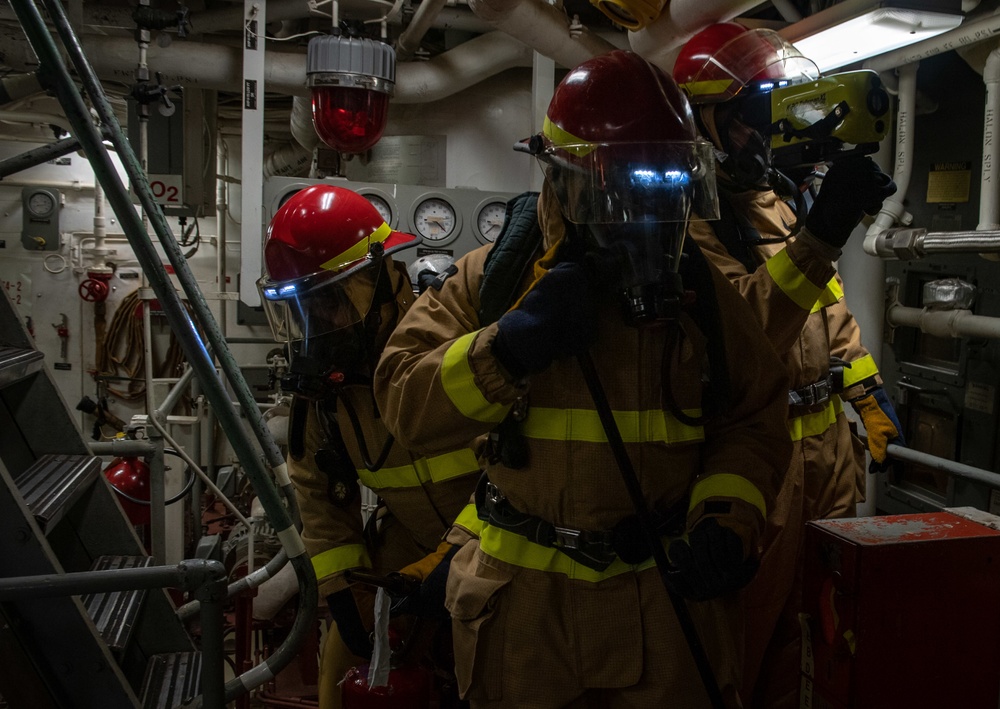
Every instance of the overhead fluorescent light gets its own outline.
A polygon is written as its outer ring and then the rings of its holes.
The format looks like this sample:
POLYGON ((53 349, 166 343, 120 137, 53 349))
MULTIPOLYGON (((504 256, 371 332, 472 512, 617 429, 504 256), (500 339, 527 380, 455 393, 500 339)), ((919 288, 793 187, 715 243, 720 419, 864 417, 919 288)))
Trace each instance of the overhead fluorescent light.
POLYGON ((779 32, 806 56, 814 61, 823 73, 930 38, 959 26, 963 20, 960 1, 944 0, 846 0, 840 3, 808 17, 779 32))

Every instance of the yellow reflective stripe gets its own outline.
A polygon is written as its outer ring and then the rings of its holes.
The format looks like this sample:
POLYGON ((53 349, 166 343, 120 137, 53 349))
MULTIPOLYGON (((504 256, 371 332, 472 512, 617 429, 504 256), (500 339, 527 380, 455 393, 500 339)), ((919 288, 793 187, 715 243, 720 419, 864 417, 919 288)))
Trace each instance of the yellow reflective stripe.
POLYGON ((516 533, 485 524, 480 537, 480 547, 483 552, 494 558, 516 566, 551 573, 560 573, 571 579, 596 583, 626 572, 636 572, 653 567, 656 562, 651 558, 639 565, 629 565, 617 558, 603 571, 597 571, 575 561, 555 548, 541 546, 516 533))
POLYGON ((798 441, 808 437, 821 435, 835 423, 839 414, 844 410, 840 398, 835 396, 828 403, 822 411, 788 419, 787 425, 792 441, 798 441))
MULTIPOLYGON (((521 425, 522 432, 526 437, 541 440, 567 440, 600 443, 608 442, 597 411, 585 409, 563 409, 532 407, 521 425)), ((614 418, 623 440, 628 443, 662 442, 673 443, 704 441, 704 429, 700 426, 689 426, 660 410, 643 411, 615 411, 614 418)), ((684 410, 687 415, 694 417, 702 415, 700 409, 684 410)))
POLYGON ((485 523, 478 516, 476 506, 471 503, 464 507, 453 523, 468 530, 476 536, 481 536, 485 523))
POLYGON ((829 281, 810 311, 812 313, 817 312, 823 308, 833 304, 843 299, 844 295, 841 284, 834 278, 829 281))
POLYGON ((765 262, 765 266, 776 284, 787 296, 801 308, 805 310, 811 310, 822 294, 824 289, 811 282, 794 263, 788 255, 787 250, 783 249, 765 262))
POLYGON ((850 367, 844 367, 843 372, 843 385, 845 389, 865 379, 875 376, 879 371, 872 355, 868 354, 856 360, 850 361, 850 367))
POLYGON ((591 152, 596 148, 596 144, 584 140, 577 137, 566 131, 554 123, 546 116, 543 121, 543 127, 542 132, 555 146, 572 153, 579 157, 583 157, 591 152))
POLYGON ((360 240, 348 249, 321 264, 321 269, 337 271, 344 266, 367 256, 369 252, 370 244, 375 242, 382 243, 393 232, 387 223, 384 223, 369 235, 367 240, 360 240))
POLYGON ((721 473, 707 476, 696 482, 691 491, 689 511, 705 500, 714 497, 733 497, 744 501, 754 506, 760 511, 763 518, 767 516, 765 499, 759 489, 745 477, 728 473, 721 473))
POLYGON ((366 547, 362 544, 350 544, 327 550, 311 557, 311 562, 318 580, 331 575, 352 568, 362 567, 371 569, 371 562, 366 547))
POLYGON ((447 350, 442 361, 441 380, 445 392, 457 410, 469 419, 490 423, 499 423, 507 414, 510 406, 488 402, 478 387, 468 359, 468 352, 478 331, 460 336, 447 350))
POLYGON ((407 465, 380 468, 376 471, 371 471, 366 468, 357 469, 359 478, 364 485, 374 490, 393 488, 415 487, 425 483, 439 483, 457 477, 480 471, 478 460, 473 452, 468 448, 428 458, 420 458, 407 465))
POLYGON ((682 89, 687 92, 689 96, 696 98, 710 97, 728 93, 734 81, 733 79, 714 79, 716 80, 697 81, 687 82, 680 85, 682 89))

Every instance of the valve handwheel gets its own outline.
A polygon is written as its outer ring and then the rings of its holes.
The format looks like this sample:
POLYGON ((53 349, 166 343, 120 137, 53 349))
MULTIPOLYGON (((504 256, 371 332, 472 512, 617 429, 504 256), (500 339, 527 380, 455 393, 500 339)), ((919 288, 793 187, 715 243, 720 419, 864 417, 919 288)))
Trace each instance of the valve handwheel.
POLYGON ((78 290, 79 295, 84 301, 91 302, 102 302, 108 297, 109 291, 109 287, 107 281, 90 278, 80 283, 78 290))

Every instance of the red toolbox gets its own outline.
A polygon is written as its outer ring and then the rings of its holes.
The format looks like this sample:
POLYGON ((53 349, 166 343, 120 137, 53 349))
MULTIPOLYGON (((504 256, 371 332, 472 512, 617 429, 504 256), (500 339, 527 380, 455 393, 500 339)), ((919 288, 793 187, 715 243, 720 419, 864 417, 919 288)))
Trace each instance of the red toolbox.
POLYGON ((1000 698, 1000 530, 1000 518, 967 507, 943 512, 818 521, 806 525, 804 587, 805 628, 812 640, 803 648, 803 708, 820 709, 997 709, 1000 698))

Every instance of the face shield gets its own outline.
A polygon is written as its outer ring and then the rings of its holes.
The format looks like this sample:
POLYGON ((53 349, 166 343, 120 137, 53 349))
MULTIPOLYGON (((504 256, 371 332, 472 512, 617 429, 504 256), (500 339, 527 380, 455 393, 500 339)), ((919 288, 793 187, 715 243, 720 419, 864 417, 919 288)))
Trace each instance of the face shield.
MULTIPOLYGON (((333 371, 349 372, 365 364, 366 342, 365 321, 375 302, 380 278, 384 277, 385 268, 367 259, 348 271, 337 274, 317 274, 292 281, 277 283, 264 276, 257 283, 265 313, 275 340, 289 343, 291 371, 299 377, 326 377, 333 371)), ((298 387, 299 393, 316 388, 311 385, 298 387)))
POLYGON ((628 318, 635 323, 664 317, 664 300, 674 297, 679 286, 676 276, 688 220, 718 219, 718 204, 714 171, 714 154, 711 144, 704 140, 624 143, 599 143, 543 144, 537 157, 567 220, 585 227, 592 258, 600 260, 600 269, 628 299, 628 318))

